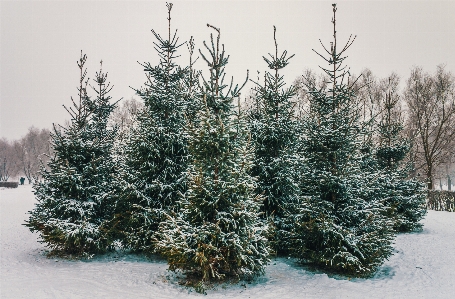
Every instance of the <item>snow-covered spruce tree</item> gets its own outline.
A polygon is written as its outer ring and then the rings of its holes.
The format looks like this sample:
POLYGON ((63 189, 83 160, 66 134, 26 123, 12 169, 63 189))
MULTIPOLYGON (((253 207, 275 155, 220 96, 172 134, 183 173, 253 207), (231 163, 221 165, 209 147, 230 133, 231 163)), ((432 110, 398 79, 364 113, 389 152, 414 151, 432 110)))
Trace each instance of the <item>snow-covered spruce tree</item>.
MULTIPOLYGON (((283 77, 279 75, 279 70, 288 65, 289 61, 294 55, 287 57, 287 50, 278 57, 278 47, 276 39, 276 29, 274 25, 275 56, 269 53, 270 58, 263 57, 268 66, 274 73, 266 72, 263 86, 256 81, 255 96, 255 102, 248 112, 248 120, 255 152, 255 158, 252 170, 252 175, 258 177, 258 183, 256 192, 265 196, 263 208, 264 215, 271 218, 278 233, 282 228, 282 219, 285 215, 283 208, 286 203, 295 202, 300 193, 297 180, 299 176, 298 170, 299 160, 297 153, 298 139, 298 123, 294 117, 293 104, 291 100, 296 91, 293 85, 286 89, 283 77)), ((271 241, 275 244, 275 249, 279 251, 284 249, 280 246, 279 234, 275 234, 271 241)))
POLYGON ((113 213, 112 188, 114 165, 111 151, 117 128, 108 128, 107 124, 110 113, 114 110, 115 104, 109 104, 110 96, 106 95, 112 89, 106 81, 108 73, 103 73, 101 67, 94 80, 98 86, 93 87, 97 94, 96 99, 90 98, 87 94, 88 79, 84 82, 87 73, 84 67, 87 57, 81 53, 81 57, 78 63, 80 71, 79 102, 72 100, 73 106, 68 108, 64 106, 70 115, 71 120, 68 126, 58 128, 54 127, 54 131, 51 135, 54 154, 50 159, 47 170, 43 165, 41 170, 42 180, 34 185, 35 193, 38 202, 35 207, 25 225, 33 232, 40 232, 41 241, 52 249, 52 254, 82 256, 105 251, 110 244, 102 227, 106 220, 111 218, 113 213))
POLYGON ((374 141, 376 136, 376 129, 375 131, 376 120, 379 113, 378 109, 379 107, 378 103, 381 96, 379 91, 379 87, 377 83, 377 80, 369 69, 364 69, 353 87, 356 92, 357 101, 360 105, 361 115, 360 120, 362 124, 363 130, 361 146, 362 158, 362 172, 370 172, 374 175, 377 171, 377 161, 374 154, 374 150, 376 145, 374 141))
POLYGON ((238 96, 241 89, 236 85, 232 90, 232 83, 228 89, 224 82, 224 70, 229 58, 225 56, 224 44, 220 50, 220 30, 208 24, 219 33, 215 44, 211 34, 211 49, 204 43, 210 54, 209 59, 200 52, 210 68, 210 80, 204 81, 203 100, 198 115, 199 123, 188 125, 189 151, 192 158, 189 169, 189 187, 180 203, 181 209, 177 215, 169 215, 168 219, 160 225, 156 247, 158 252, 166 257, 171 270, 181 270, 198 281, 197 285, 202 291, 205 283, 228 278, 249 277, 262 273, 268 260, 269 251, 268 242, 265 234, 267 227, 260 219, 259 213, 262 196, 255 194, 255 181, 249 174, 253 158, 250 143, 250 137, 242 114, 235 115, 232 102, 238 96))
POLYGON ((193 36, 192 35, 189 41, 188 40, 187 46, 189 54, 189 62, 188 69, 186 75, 183 80, 184 84, 183 91, 183 96, 185 103, 185 117, 187 121, 192 122, 197 122, 197 115, 199 110, 201 106, 202 94, 202 89, 200 85, 200 71, 194 69, 194 65, 199 58, 193 59, 195 45, 193 36))
POLYGON ((330 58, 326 58, 318 53, 332 68, 322 68, 330 80, 327 88, 317 89, 310 86, 309 113, 305 117, 303 124, 303 135, 302 146, 306 162, 306 168, 302 175, 302 199, 296 204, 288 205, 290 215, 287 219, 293 226, 286 241, 292 253, 301 260, 333 271, 355 276, 362 276, 370 274, 390 256, 392 249, 391 244, 394 237, 391 220, 385 216, 386 209, 380 200, 376 200, 377 193, 382 191, 377 189, 369 173, 362 172, 362 156, 361 152, 362 138, 362 125, 359 120, 360 114, 352 84, 349 80, 349 71, 341 65, 345 58, 345 52, 355 40, 350 38, 344 47, 339 52, 336 37, 336 4, 333 4, 333 40, 330 49, 324 48, 330 58))
POLYGON ((121 163, 122 167, 118 178, 120 191, 116 207, 116 214, 111 223, 111 230, 113 237, 119 239, 125 247, 140 251, 153 252, 153 236, 163 218, 163 212, 176 207, 176 202, 180 194, 186 191, 186 182, 183 174, 187 167, 187 141, 183 133, 185 126, 185 113, 187 109, 187 101, 185 85, 189 72, 188 68, 182 68, 174 62, 178 48, 183 45, 178 43, 177 31, 171 36, 171 15, 172 3, 167 3, 168 17, 168 35, 165 39, 153 30, 152 32, 157 40, 154 44, 160 60, 159 65, 153 66, 149 63, 140 64, 146 73, 147 81, 144 88, 135 90, 144 102, 144 107, 137 117, 137 126, 131 130, 124 146, 120 149, 121 163))
POLYGON ((414 179, 407 179, 412 166, 403 162, 410 149, 410 142, 402 137, 403 122, 399 105, 399 97, 396 93, 398 85, 398 77, 393 75, 388 78, 387 82, 383 82, 387 91, 380 104, 382 111, 378 125, 379 143, 375 151, 378 167, 383 173, 380 179, 381 188, 381 196, 385 198, 387 207, 390 207, 388 214, 394 221, 394 229, 401 232, 411 231, 416 229, 420 229, 423 225, 419 222, 426 214, 426 192, 425 185, 414 179))

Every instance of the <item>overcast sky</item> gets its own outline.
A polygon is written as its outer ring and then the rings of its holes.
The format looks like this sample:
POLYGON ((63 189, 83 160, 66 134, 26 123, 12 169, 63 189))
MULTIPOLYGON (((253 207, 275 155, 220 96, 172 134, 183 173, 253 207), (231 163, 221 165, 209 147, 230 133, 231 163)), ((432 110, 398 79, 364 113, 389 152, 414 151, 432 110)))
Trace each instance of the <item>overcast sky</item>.
MULTIPOLYGON (((128 86, 140 88, 145 80, 144 72, 137 61, 157 64, 157 55, 153 48, 152 28, 162 35, 167 36, 167 13, 165 1, 0 1, 0 138, 17 139, 26 134, 30 126, 50 129, 53 123, 62 123, 69 118, 61 104, 70 105, 70 96, 77 97, 78 75, 77 61, 82 49, 88 56, 88 76, 93 78, 99 67, 99 61, 103 59, 103 69, 109 73, 108 78, 114 86, 111 95, 114 99, 133 97, 135 92, 128 86)), ((273 25, 277 26, 277 36, 279 51, 286 50, 295 56, 282 73, 288 85, 307 68, 315 69, 324 63, 311 49, 321 50, 318 39, 329 45, 332 33, 332 1, 173 1, 171 28, 176 29, 182 42, 194 36, 197 49, 202 47, 202 40, 208 40, 212 30, 205 25, 209 23, 221 29, 221 41, 230 57, 226 73, 234 76, 234 82, 243 83, 248 68, 252 78, 267 68, 262 56, 274 51, 273 34, 273 25)), ((433 74, 438 64, 445 64, 448 71, 455 72, 455 1, 338 1, 337 26, 339 43, 345 42, 351 33, 358 36, 348 53, 349 57, 346 62, 354 73, 359 73, 368 66, 376 76, 383 77, 393 72, 399 73, 404 83, 413 66, 420 66, 433 74)), ((183 45, 178 63, 185 65, 188 61, 187 48, 183 45)), ((207 69, 200 59, 196 66, 199 69, 207 69)))

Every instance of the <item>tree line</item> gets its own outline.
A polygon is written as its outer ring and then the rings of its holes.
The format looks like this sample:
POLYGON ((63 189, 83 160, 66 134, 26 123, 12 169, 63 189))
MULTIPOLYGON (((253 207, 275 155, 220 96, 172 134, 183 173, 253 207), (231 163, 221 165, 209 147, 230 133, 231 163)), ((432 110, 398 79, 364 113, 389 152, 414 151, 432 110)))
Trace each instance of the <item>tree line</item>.
MULTIPOLYGON (((410 143, 410 149, 405 159, 414 165, 408 175, 426 183, 428 189, 442 189, 444 184, 451 191, 453 177, 455 176, 454 154, 455 142, 455 78, 451 72, 447 71, 443 65, 438 65, 434 73, 425 72, 421 67, 414 67, 411 71, 409 78, 405 81, 404 86, 400 89, 400 78, 395 72, 384 78, 377 78, 370 69, 365 69, 355 87, 358 91, 357 96, 362 103, 362 116, 364 120, 375 118, 381 122, 387 119, 396 121, 402 129, 399 135, 410 143)), ((294 81, 298 91, 295 101, 297 115, 303 115, 310 96, 305 87, 305 81, 309 78, 320 85, 324 84, 325 78, 308 69, 305 74, 294 81)), ((371 137, 377 141, 380 133, 377 129, 371 137)))
POLYGON ((52 154, 53 150, 50 143, 50 131, 47 129, 38 129, 34 127, 30 127, 26 135, 18 140, 10 141, 5 138, 0 139, 0 181, 7 181, 12 178, 16 179, 20 176, 23 176, 27 178, 29 184, 40 178, 39 170, 41 161, 45 165, 52 154))
MULTIPOLYGON (((401 137, 409 141, 411 149, 405 158, 413 164, 413 168, 408 175, 427 183, 428 189, 443 189, 444 184, 450 192, 455 174, 455 160, 454 156, 455 140, 455 108, 454 104, 455 92, 455 78, 452 73, 446 71, 444 65, 438 65, 434 74, 426 72, 420 67, 413 67, 410 77, 406 80, 404 88, 400 89, 400 78, 395 72, 384 78, 378 78, 368 69, 363 70, 360 82, 356 86, 359 90, 357 95, 362 101, 364 119, 390 117, 396 119, 402 125, 401 137)), ((30 183, 39 178, 39 171, 40 159, 46 165, 53 150, 50 144, 50 132, 47 128, 39 129, 32 126, 26 135, 18 140, 0 139, 0 181, 7 181, 24 175, 30 183)), ((135 121, 135 117, 143 106, 142 102, 132 98, 122 101, 114 110, 109 120, 110 126, 119 126, 118 140, 122 140, 135 121)), ((304 82, 309 79, 323 87, 325 81, 324 77, 311 70, 307 70, 303 75, 295 79, 293 83, 296 90, 293 100, 294 113, 297 118, 301 118, 308 104, 309 94, 304 82)), ((244 98, 241 109, 254 109, 255 90, 251 90, 248 96, 244 98)))
MULTIPOLYGON (((0 138, 0 181, 16 180, 20 177, 25 177, 30 185, 41 178, 40 173, 40 165, 46 166, 50 158, 53 154, 53 148, 51 144, 51 131, 46 128, 39 129, 33 126, 28 129, 28 131, 26 135, 17 140, 9 140, 6 138, 0 138)), ((134 116, 143 105, 138 101, 133 98, 124 100, 110 115, 109 122, 109 126, 118 126, 119 130, 119 134, 115 137, 120 140, 125 132, 132 126, 134 116)))
MULTIPOLYGON (((241 108, 240 93, 249 79, 236 83, 226 75, 229 58, 221 41, 221 29, 209 24, 210 36, 198 53, 207 66, 207 78, 194 68, 195 43, 192 38, 183 44, 171 29, 172 4, 168 2, 168 31, 164 37, 153 30, 156 51, 160 62, 156 65, 141 63, 146 79, 142 87, 134 89, 143 102, 143 107, 130 100, 119 110, 108 94, 111 88, 102 64, 93 81, 87 78, 86 57, 82 52, 78 64, 80 75, 78 96, 66 109, 72 120, 65 126, 55 125, 51 134, 53 153, 47 165, 40 170, 41 179, 34 184, 37 203, 25 225, 40 235, 40 240, 52 250, 51 254, 66 256, 89 256, 118 248, 159 255, 167 259, 170 270, 182 270, 187 275, 186 282, 202 292, 207 283, 230 278, 250 278, 263 273, 271 255, 288 255, 326 270, 352 276, 370 276, 392 253, 392 242, 397 233, 418 230, 425 215, 425 185, 408 175, 416 169, 422 149, 411 144, 404 122, 403 101, 397 92, 398 79, 395 75, 383 80, 375 79, 370 72, 354 77, 345 65, 346 53, 356 38, 351 36, 345 45, 337 45, 336 22, 336 4, 332 6, 333 41, 316 54, 326 63, 321 78, 310 72, 288 87, 281 72, 293 58, 286 50, 279 52, 277 30, 273 27, 274 51, 263 59, 269 70, 261 80, 254 81, 247 107, 241 108), (191 55, 188 64, 182 67, 174 62, 184 44, 191 55)), ((422 128, 416 128, 412 136, 422 135, 422 128)), ((445 114, 449 106, 443 104, 445 114)))

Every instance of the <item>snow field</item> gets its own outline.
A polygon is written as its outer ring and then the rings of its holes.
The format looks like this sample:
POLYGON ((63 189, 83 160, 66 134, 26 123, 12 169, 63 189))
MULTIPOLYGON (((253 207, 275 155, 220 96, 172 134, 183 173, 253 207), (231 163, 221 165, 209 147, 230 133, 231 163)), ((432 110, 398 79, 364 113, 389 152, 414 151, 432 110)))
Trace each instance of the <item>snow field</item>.
MULTIPOLYGON (((179 285, 177 275, 168 271, 166 261, 159 258, 149 260, 141 256, 124 254, 120 252, 115 252, 86 261, 75 261, 45 257, 45 246, 37 242, 37 234, 33 234, 23 225, 27 212, 33 209, 35 200, 31 186, 25 185, 15 189, 0 189, 0 253, 1 257, 0 272, 0 298, 203 298, 204 296, 179 285)), ((455 213, 430 211, 424 221, 423 232, 398 235, 394 245, 394 255, 385 263, 371 279, 349 279, 345 277, 329 275, 296 264, 294 260, 282 258, 274 259, 266 269, 266 273, 251 283, 242 282, 232 285, 222 284, 213 289, 207 290, 208 298, 401 298, 453 298, 455 293, 455 213)))

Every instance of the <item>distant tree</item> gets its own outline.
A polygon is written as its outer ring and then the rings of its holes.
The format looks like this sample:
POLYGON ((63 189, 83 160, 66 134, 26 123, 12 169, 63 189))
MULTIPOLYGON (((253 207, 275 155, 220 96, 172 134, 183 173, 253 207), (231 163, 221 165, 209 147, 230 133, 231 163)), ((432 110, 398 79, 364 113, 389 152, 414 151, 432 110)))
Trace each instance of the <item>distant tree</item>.
POLYGON ((117 126, 118 128, 119 134, 118 138, 123 140, 131 128, 135 125, 137 116, 140 112, 143 107, 143 103, 139 101, 133 97, 122 101, 120 105, 116 107, 111 116, 109 121, 111 126, 117 126))
POLYGON ((115 109, 115 104, 110 104, 108 93, 112 88, 107 82, 107 73, 103 73, 101 67, 95 78, 97 86, 93 88, 97 95, 95 99, 90 98, 87 93, 88 79, 84 80, 87 72, 84 67, 87 57, 81 53, 81 57, 78 64, 80 71, 79 102, 72 100, 72 107, 65 107, 71 117, 68 127, 54 127, 54 131, 51 135, 54 152, 48 164, 48 169, 41 168, 42 181, 35 182, 34 186, 37 202, 25 225, 33 232, 39 232, 41 241, 52 249, 52 254, 84 256, 105 251, 111 245, 103 230, 103 223, 112 217, 113 208, 112 195, 112 182, 114 175, 114 163, 112 157, 112 149, 117 129, 106 127, 111 112, 115 109))
POLYGON ((405 99, 409 112, 409 129, 413 144, 413 154, 417 172, 422 171, 425 176, 428 189, 434 189, 435 174, 437 169, 445 164, 453 152, 455 144, 455 77, 449 72, 445 71, 443 66, 438 66, 436 72, 433 76, 425 72, 420 68, 414 68, 408 81, 405 90, 405 99))
POLYGON ((399 94, 398 93, 399 77, 394 73, 381 81, 378 87, 378 95, 376 102, 377 108, 380 112, 377 118, 378 119, 377 124, 378 144, 376 156, 380 167, 392 169, 397 167, 404 159, 409 148, 409 145, 403 134, 404 120, 399 94))
POLYGON ((51 154, 50 131, 46 129, 42 129, 40 130, 32 126, 26 135, 19 140, 16 140, 13 145, 16 156, 16 160, 19 166, 21 172, 28 180, 29 184, 38 179, 41 162, 46 165, 51 154))
POLYGON ((11 176, 14 177, 18 174, 18 167, 14 149, 14 145, 10 141, 5 138, 1 138, 0 141, 0 181, 7 181, 11 176))
POLYGON ((328 77, 324 74, 318 74, 310 69, 306 69, 303 75, 299 76, 294 80, 293 85, 296 90, 296 94, 295 98, 296 104, 294 108, 296 117, 300 120, 304 117, 304 115, 309 113, 309 103, 311 96, 308 89, 308 85, 314 86, 317 89, 326 88, 328 83, 328 77))
POLYGON ((203 81, 203 97, 197 118, 199 122, 190 124, 187 133, 189 137, 189 152, 192 158, 189 167, 189 188, 178 205, 182 208, 175 214, 168 214, 168 219, 160 224, 157 245, 158 252, 167 258, 171 270, 182 270, 196 277, 198 291, 203 291, 205 282, 233 277, 249 277, 262 273, 267 262, 269 253, 268 242, 265 236, 267 227, 258 216, 262 197, 254 193, 255 185, 254 178, 250 176, 249 171, 252 165, 252 155, 249 135, 241 111, 234 113, 233 100, 239 97, 240 87, 224 84, 224 69, 230 58, 225 56, 224 45, 220 45, 220 29, 207 25, 217 31, 218 35, 215 42, 211 34, 211 48, 204 43, 210 55, 200 53, 210 69, 210 79, 203 81))
POLYGON ((452 191, 453 177, 454 179, 455 173, 455 167, 453 153, 449 158, 445 166, 445 170, 444 174, 447 180, 447 189, 448 191, 452 191))
POLYGON ((403 136, 404 122, 398 92, 399 78, 395 73, 381 81, 382 96, 377 103, 381 112, 378 118, 377 124, 378 140, 374 152, 378 169, 384 173, 381 176, 378 180, 378 184, 381 188, 381 192, 380 196, 385 199, 385 203, 389 208, 387 213, 394 221, 394 228, 398 231, 411 231, 423 227, 419 222, 426 214, 426 195, 424 185, 416 180, 408 178, 413 166, 414 165, 407 163, 405 159, 410 149, 410 141, 403 136))

